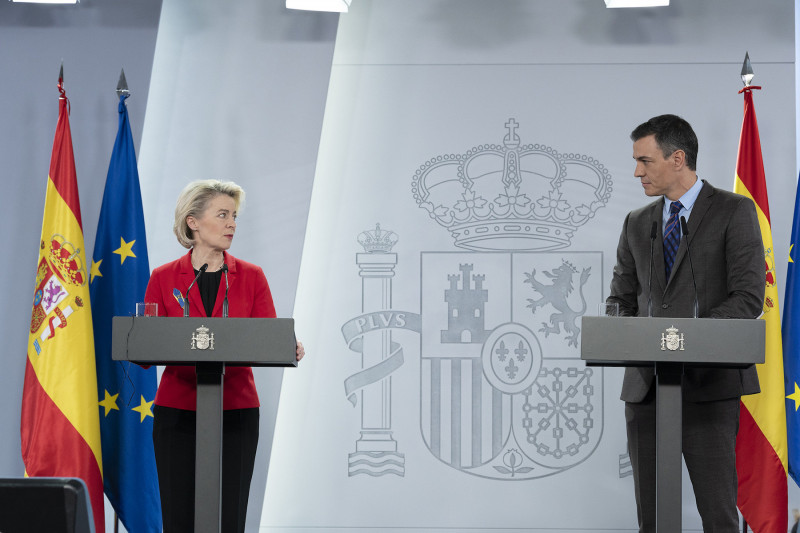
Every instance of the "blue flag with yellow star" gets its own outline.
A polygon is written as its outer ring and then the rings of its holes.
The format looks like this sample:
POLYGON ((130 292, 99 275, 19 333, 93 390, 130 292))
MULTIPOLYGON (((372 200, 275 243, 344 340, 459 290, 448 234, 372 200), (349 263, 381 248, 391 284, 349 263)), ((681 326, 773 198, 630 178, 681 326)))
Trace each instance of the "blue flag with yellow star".
POLYGON ((800 185, 796 195, 787 274, 784 304, 784 312, 782 329, 783 335, 784 377, 787 402, 786 406, 787 426, 788 463, 789 473, 796 483, 800 486, 800 409, 800 342, 800 271, 794 272, 798 264, 794 259, 800 257, 795 247, 800 237, 800 185))
POLYGON ((153 419, 152 408, 157 386, 156 367, 145 369, 128 362, 111 361, 112 317, 134 315, 136 302, 142 302, 150 275, 141 196, 135 152, 126 104, 127 94, 122 94, 118 103, 119 127, 110 162, 96 236, 90 276, 90 293, 94 327, 103 466, 104 491, 124 526, 130 533, 161 532, 161 507, 152 438, 153 419))

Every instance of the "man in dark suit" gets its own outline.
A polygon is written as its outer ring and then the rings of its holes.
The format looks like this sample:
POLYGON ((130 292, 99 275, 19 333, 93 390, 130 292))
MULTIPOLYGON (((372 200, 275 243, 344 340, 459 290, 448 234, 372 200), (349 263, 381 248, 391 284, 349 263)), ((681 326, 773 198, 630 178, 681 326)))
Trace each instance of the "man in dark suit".
MULTIPOLYGON (((679 218, 686 217, 699 303, 698 317, 754 319, 761 315, 765 288, 764 252, 755 206, 749 198, 716 188, 696 175, 697 137, 688 122, 674 115, 663 115, 650 119, 632 131, 635 176, 640 179, 646 195, 659 198, 654 202, 627 215, 621 233, 608 303, 618 303, 621 316, 647 316, 650 308, 654 317, 694 317, 695 297, 685 237, 681 238, 679 218)), ((738 533, 735 445, 739 422, 740 396, 760 392, 755 366, 744 369, 687 368, 682 378, 683 414, 683 452, 705 531, 738 533)), ((655 531, 655 383, 653 367, 626 368, 621 397, 625 404, 628 444, 633 470, 639 526, 642 532, 655 531)))

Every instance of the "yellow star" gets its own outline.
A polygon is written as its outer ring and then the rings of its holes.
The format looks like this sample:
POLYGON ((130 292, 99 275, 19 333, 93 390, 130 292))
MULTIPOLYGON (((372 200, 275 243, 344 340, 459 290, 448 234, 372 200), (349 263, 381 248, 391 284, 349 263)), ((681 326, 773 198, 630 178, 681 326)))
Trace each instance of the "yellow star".
POLYGON ((789 263, 793 263, 794 262, 791 255, 793 246, 793 244, 790 244, 789 257, 788 259, 789 263))
POLYGON ((121 246, 116 250, 113 253, 119 254, 121 259, 121 263, 122 265, 127 257, 137 257, 132 251, 133 244, 137 241, 133 240, 127 243, 121 236, 121 246))
POLYGON ((147 416, 153 417, 152 407, 153 401, 147 402, 142 394, 141 398, 141 402, 139 406, 132 408, 132 410, 140 413, 140 422, 143 422, 147 416))
POLYGON ((90 284, 94 280, 96 276, 102 277, 102 273, 100 271, 100 266, 103 260, 96 261, 92 260, 92 263, 90 273, 90 284))
POLYGON ((800 406, 800 388, 797 383, 794 383, 794 393, 785 397, 788 399, 792 399, 795 403, 795 411, 797 411, 800 406))
POLYGON ((105 408, 105 417, 109 414, 110 410, 119 410, 118 406, 116 405, 116 401, 119 394, 112 395, 105 389, 105 398, 98 403, 105 408))

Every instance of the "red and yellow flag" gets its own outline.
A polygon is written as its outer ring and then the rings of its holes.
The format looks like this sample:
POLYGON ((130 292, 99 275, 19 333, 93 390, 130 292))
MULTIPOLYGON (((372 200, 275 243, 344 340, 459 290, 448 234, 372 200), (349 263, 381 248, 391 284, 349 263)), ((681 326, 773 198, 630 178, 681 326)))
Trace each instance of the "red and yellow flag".
POLYGON ((736 448, 736 462, 738 477, 738 506, 749 527, 756 533, 784 533, 787 529, 787 452, 782 345, 777 283, 775 278, 773 245, 765 176, 758 128, 751 90, 758 87, 746 87, 744 91, 744 115, 738 153, 734 191, 752 199, 756 205, 765 253, 766 286, 762 318, 766 323, 766 346, 765 363, 756 366, 762 393, 742 397, 739 429, 736 448))
POLYGON ((59 114, 49 172, 34 290, 22 403, 21 430, 22 455, 27 477, 77 477, 83 479, 89 490, 96 532, 104 533, 104 511, 101 450, 92 322, 83 235, 76 175, 68 114, 68 102, 63 89, 63 81, 59 79, 59 114))

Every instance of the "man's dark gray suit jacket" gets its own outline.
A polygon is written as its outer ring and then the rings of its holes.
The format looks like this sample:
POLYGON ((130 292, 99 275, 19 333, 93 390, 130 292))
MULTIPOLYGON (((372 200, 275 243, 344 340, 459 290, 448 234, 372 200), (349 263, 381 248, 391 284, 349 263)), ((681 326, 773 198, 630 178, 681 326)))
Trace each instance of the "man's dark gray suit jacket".
MULTIPOLYGON (((761 314, 765 289, 765 265, 764 252, 755 205, 749 198, 716 188, 705 182, 687 220, 690 245, 699 302, 699 317, 722 318, 756 318, 761 314)), ((664 197, 628 214, 625 220, 620 238, 608 302, 618 302, 621 316, 648 316, 648 281, 650 277, 651 230, 655 221, 658 229, 652 252, 652 317, 694 317, 694 291, 687 249, 686 238, 682 238, 669 281, 665 279, 662 220, 664 197)), ((685 400, 697 402, 727 399, 760 392, 756 368, 752 366, 745 369, 687 368, 681 382, 685 400)), ((641 402, 655 381, 653 367, 626 368, 620 399, 627 402, 641 402)))

